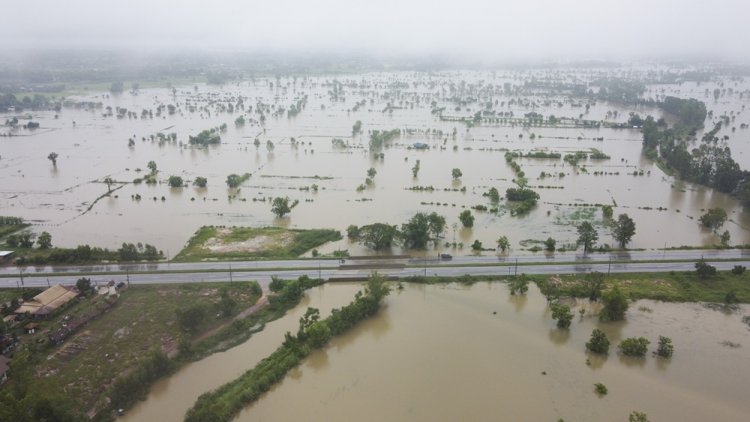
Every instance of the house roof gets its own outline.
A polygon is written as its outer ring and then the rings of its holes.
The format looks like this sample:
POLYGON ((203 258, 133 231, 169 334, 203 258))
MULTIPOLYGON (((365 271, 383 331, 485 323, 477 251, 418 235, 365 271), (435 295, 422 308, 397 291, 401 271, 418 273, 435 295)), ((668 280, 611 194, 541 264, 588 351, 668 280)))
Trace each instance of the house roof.
POLYGON ((4 258, 13 254, 15 252, 13 251, 0 251, 0 258, 4 258))
POLYGON ((49 288, 36 296, 32 300, 26 301, 14 312, 18 314, 23 314, 27 312, 36 315, 45 315, 50 313, 57 309, 77 296, 78 292, 74 287, 66 287, 58 284, 49 288))

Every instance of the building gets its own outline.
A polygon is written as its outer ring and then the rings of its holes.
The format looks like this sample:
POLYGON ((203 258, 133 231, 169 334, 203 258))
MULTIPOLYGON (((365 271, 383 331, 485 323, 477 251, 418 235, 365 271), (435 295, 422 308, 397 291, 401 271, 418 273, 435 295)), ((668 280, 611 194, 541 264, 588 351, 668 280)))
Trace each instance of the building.
POLYGON ((15 310, 15 314, 24 314, 28 313, 34 316, 41 317, 47 316, 73 299, 77 297, 78 291, 73 287, 67 287, 58 284, 49 288, 36 296, 32 299, 23 303, 19 308, 15 310))
POLYGON ((2 264, 10 261, 14 252, 15 251, 0 251, 0 264, 2 264))

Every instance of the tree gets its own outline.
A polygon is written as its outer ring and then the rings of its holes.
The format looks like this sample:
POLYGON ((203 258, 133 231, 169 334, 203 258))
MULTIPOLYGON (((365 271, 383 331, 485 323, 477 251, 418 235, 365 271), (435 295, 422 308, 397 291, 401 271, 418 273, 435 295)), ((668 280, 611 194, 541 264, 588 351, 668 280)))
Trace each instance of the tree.
POLYGON ((519 277, 516 277, 510 281, 510 295, 514 295, 517 293, 521 294, 525 294, 528 290, 528 279, 523 275, 519 277))
POLYGON ((330 338, 331 338, 332 334, 330 329, 325 321, 318 321, 313 323, 307 328, 306 332, 306 336, 310 344, 314 348, 319 348, 326 344, 330 338))
POLYGON ((697 273, 699 277, 704 278, 704 279, 715 275, 717 271, 715 267, 711 265, 706 263, 705 260, 701 259, 695 263, 696 274, 697 273))
POLYGON ((106 177, 103 181, 107 186, 108 190, 108 194, 111 193, 111 185, 114 184, 114 180, 110 177, 106 177))
POLYGON ((418 175, 420 168, 420 160, 416 160, 416 162, 414 166, 412 168, 413 177, 416 178, 418 175))
POLYGON ((459 215, 459 219, 464 227, 469 228, 473 227, 474 219, 475 219, 470 210, 463 210, 459 215))
POLYGON ((149 168, 152 174, 155 174, 157 171, 157 166, 154 160, 147 162, 147 168, 149 168))
POLYGON ((229 188, 237 188, 242 182, 243 181, 241 176, 236 174, 229 174, 226 179, 226 183, 229 188))
POLYGON ((195 332, 200 324, 202 323, 206 316, 206 308, 201 304, 194 304, 184 309, 178 308, 176 312, 180 326, 184 329, 190 332, 195 332))
POLYGON ((401 237, 405 246, 411 248, 425 248, 430 239, 431 225, 431 218, 425 213, 417 213, 405 223, 401 227, 401 237))
POLYGON ((374 178, 376 176, 377 172, 377 170, 376 169, 371 167, 371 168, 368 169, 367 174, 370 179, 374 178))
POLYGON ((500 248, 503 253, 509 248, 510 244, 509 240, 508 240, 507 236, 503 235, 497 240, 497 244, 498 248, 500 248))
POLYGON ((54 152, 51 152, 48 156, 47 158, 53 163, 53 167, 56 167, 56 161, 58 157, 58 154, 54 152))
POLYGON ((168 178, 168 182, 169 186, 175 188, 182 187, 184 184, 182 177, 173 175, 168 178))
POLYGON ((361 132, 362 126, 362 122, 358 120, 354 123, 352 130, 352 136, 354 136, 359 133, 361 132))
POLYGON ((604 285, 604 274, 598 271, 594 271, 589 273, 584 276, 584 281, 583 286, 590 301, 598 300, 601 296, 604 285))
POLYGON ((205 188, 207 185, 207 178, 198 176, 198 178, 197 176, 193 182, 193 185, 199 188, 205 188))
POLYGON ((499 192, 496 188, 492 187, 493 188, 490 188, 486 195, 489 197, 491 202, 495 203, 499 202, 500 198, 499 192))
POLYGON ((289 203, 289 197, 277 197, 273 199, 272 204, 271 210, 278 218, 282 218, 286 214, 288 214, 291 210, 289 203))
POLYGON ((729 243, 731 237, 730 234, 728 230, 726 230, 721 234, 720 239, 720 241, 722 246, 726 247, 730 244, 729 243))
POLYGON ((584 244, 584 253, 590 251, 598 239, 598 235, 595 229, 590 222, 587 221, 580 224, 577 229, 579 236, 577 240, 577 244, 584 244))
POLYGON ((710 209, 704 214, 700 217, 699 221, 703 226, 712 230, 715 232, 724 225, 727 219, 727 215, 726 211, 722 208, 713 208, 715 209, 710 209))
POLYGON ((604 219, 611 219, 613 215, 613 207, 610 205, 603 205, 602 208, 602 212, 604 219))
POLYGON ((397 226, 380 223, 374 223, 374 224, 363 226, 359 230, 359 238, 362 243, 375 250, 378 250, 391 247, 395 239, 398 235, 398 231, 397 226))
POLYGON ((670 338, 663 336, 659 336, 658 346, 656 353, 657 355, 666 358, 671 358, 673 354, 674 347, 670 338))
POLYGON ((462 177, 462 171, 458 168, 453 168, 451 173, 454 180, 456 180, 462 177))
POLYGON ((635 233, 635 224, 632 218, 631 218, 626 214, 620 214, 616 222, 614 223, 612 232, 613 236, 619 243, 622 248, 625 248, 632 238, 635 233))
POLYGON ((556 304, 551 305, 552 315, 552 319, 557 321, 557 328, 568 329, 574 316, 567 305, 556 304))
POLYGON ((554 252, 556 247, 556 240, 553 238, 549 237, 548 239, 544 241, 545 249, 546 251, 550 252, 554 252))
POLYGON ((442 234, 445 230, 447 224, 445 217, 436 213, 437 212, 433 212, 428 215, 428 221, 430 234, 435 238, 440 238, 442 234))
POLYGON ((76 288, 80 293, 83 296, 87 296, 92 293, 93 293, 94 290, 90 279, 88 278, 81 278, 77 280, 76 284, 76 288))
POLYGON ((600 314, 600 319, 604 321, 616 321, 624 319, 628 306, 628 301, 624 294, 620 290, 618 285, 615 285, 611 291, 604 293, 602 297, 603 307, 600 314))
POLYGON ((641 357, 645 355, 648 350, 648 346, 650 343, 650 341, 644 337, 633 337, 622 340, 623 341, 617 346, 621 353, 627 356, 632 356, 641 357))
POLYGON ((19 247, 26 249, 29 249, 33 247, 35 235, 33 233, 25 232, 18 235, 17 236, 18 241, 17 242, 19 247))
POLYGON ((629 416, 628 422, 650 422, 648 418, 646 413, 642 412, 634 411, 629 416))
POLYGON ((590 339, 585 345, 587 350, 593 353, 602 354, 607 354, 609 349, 610 343, 605 333, 598 329, 593 329, 590 339))
POLYGON ((471 246, 472 250, 477 251, 482 251, 483 249, 483 247, 482 242, 477 239, 477 240, 474 241, 471 246))
POLYGON ((46 231, 43 231, 39 236, 37 240, 37 242, 39 249, 49 249, 52 245, 52 238, 50 234, 46 231))
POLYGON ((360 231, 358 226, 354 225, 351 225, 347 227, 347 238, 351 240, 355 240, 359 239, 360 235, 360 231))

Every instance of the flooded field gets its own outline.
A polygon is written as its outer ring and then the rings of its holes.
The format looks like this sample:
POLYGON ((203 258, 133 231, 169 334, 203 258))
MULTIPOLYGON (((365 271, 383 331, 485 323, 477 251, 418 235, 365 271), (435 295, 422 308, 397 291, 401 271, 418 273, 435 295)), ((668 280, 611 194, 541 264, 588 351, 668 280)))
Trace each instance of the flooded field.
MULTIPOLYGON (((639 129, 593 128, 570 124, 527 126, 520 121, 527 113, 612 123, 626 123, 630 112, 662 116, 660 109, 640 106, 631 108, 601 101, 586 101, 561 92, 532 88, 537 76, 562 81, 594 79, 599 72, 538 71, 534 72, 494 72, 386 73, 288 78, 261 78, 217 86, 201 84, 145 89, 118 95, 98 92, 68 98, 69 103, 59 111, 33 112, 28 117, 41 125, 38 129, 1 127, 0 146, 0 176, 5 182, 0 191, 2 213, 33 221, 36 232, 49 231, 56 246, 74 246, 81 243, 116 248, 123 242, 152 243, 172 258, 201 225, 281 226, 295 228, 332 228, 344 231, 347 226, 383 222, 400 225, 418 211, 438 212, 447 218, 445 241, 468 245, 477 239, 492 248, 500 235, 507 235, 515 252, 531 245, 528 241, 556 238, 559 247, 575 243, 575 225, 586 219, 601 222, 601 209, 586 204, 613 204, 615 214, 628 213, 638 225, 630 248, 657 248, 718 243, 718 236, 696 223, 705 208, 726 208, 732 245, 750 242, 750 217, 732 197, 704 187, 680 182, 665 174, 643 154, 639 129), (559 158, 516 158, 531 186, 541 195, 538 205, 524 216, 512 216, 502 199, 496 212, 476 211, 474 227, 466 230, 457 222, 460 211, 479 205, 493 207, 484 195, 492 186, 503 194, 517 176, 505 160, 505 152, 591 153, 594 149, 608 155, 609 159, 586 159, 573 166, 559 158), (285 218, 275 218, 270 209, 270 197, 285 196, 300 203, 285 218), (369 151, 370 131, 400 129, 401 135, 376 151, 369 151), (221 143, 202 147, 189 144, 189 137, 220 125, 221 143), (224 181, 230 173, 252 175, 237 189, 229 189, 224 181), (131 183, 148 175, 147 162, 157 164, 157 184, 131 183), (470 124, 460 120, 484 111, 503 117, 470 124), (186 187, 171 188, 166 181, 171 175, 183 177, 186 187), (192 186, 195 177, 208 178, 205 189, 192 186), (377 171, 370 185, 364 185, 369 167, 377 171), (114 180, 111 196, 100 197, 108 191, 107 176, 114 180), (457 167, 464 175, 455 181, 450 174, 457 167), (56 166, 47 157, 52 151, 58 154, 56 166), (353 135, 355 122, 361 121, 361 131, 353 135), (418 160, 418 176, 411 172, 418 160), (241 115, 246 123, 234 124, 241 115)), ((719 132, 742 168, 750 168, 750 139, 744 125, 750 121, 743 111, 750 98, 746 81, 724 81, 722 97, 710 95, 717 82, 650 85, 643 97, 658 99, 666 95, 700 98, 714 114, 705 123, 706 131, 720 115, 731 115, 731 123, 719 132)), ((344 239, 321 248, 324 253, 347 248, 351 254, 366 253, 368 249, 344 239)), ((598 224, 600 244, 615 243, 604 224, 598 224)), ((11 119, 15 114, 5 113, 0 120, 11 119)))
MULTIPOLYGON (((441 286, 405 285, 405 290, 393 292, 377 315, 308 357, 303 364, 237 417, 238 421, 332 420, 559 420, 587 421, 626 420, 631 411, 643 411, 654 421, 744 421, 750 409, 746 399, 750 332, 741 317, 750 311, 745 305, 733 314, 709 309, 699 304, 672 304, 641 300, 632 304, 624 323, 600 323, 586 300, 573 306, 575 317, 569 331, 556 328, 545 299, 533 285, 526 296, 511 296, 504 283, 479 283, 472 286, 448 285, 441 286), (616 353, 616 345, 625 337, 644 336, 652 341, 649 350, 654 351, 659 334, 671 337, 676 348, 672 359, 657 358, 649 352, 645 358, 627 358, 616 353), (588 354, 584 345, 594 327, 605 331, 612 344, 608 357, 588 354), (603 383, 610 392, 601 397, 594 393, 594 383, 603 383), (579 316, 578 309, 585 309, 585 316, 579 316)), ((239 347, 189 365, 170 378, 156 384, 148 398, 126 415, 125 420, 151 420, 178 421, 200 394, 235 378, 279 345, 285 331, 294 329, 306 306, 319 307, 324 315, 349 300, 359 286, 336 284, 313 289, 299 307, 239 347)))

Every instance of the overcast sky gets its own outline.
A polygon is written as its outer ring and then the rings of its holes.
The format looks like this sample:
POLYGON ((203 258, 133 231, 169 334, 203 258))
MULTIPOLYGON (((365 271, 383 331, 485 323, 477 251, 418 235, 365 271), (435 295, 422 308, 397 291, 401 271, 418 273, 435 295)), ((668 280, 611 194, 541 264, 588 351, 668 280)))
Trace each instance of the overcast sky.
POLYGON ((750 0, 365 0, 204 0, 26 0, 4 2, 2 6, 3 18, 0 27, 0 48, 29 47, 62 47, 208 50, 212 49, 254 51, 277 53, 358 53, 412 55, 441 55, 484 60, 527 59, 602 59, 710 57, 750 62, 750 0))

